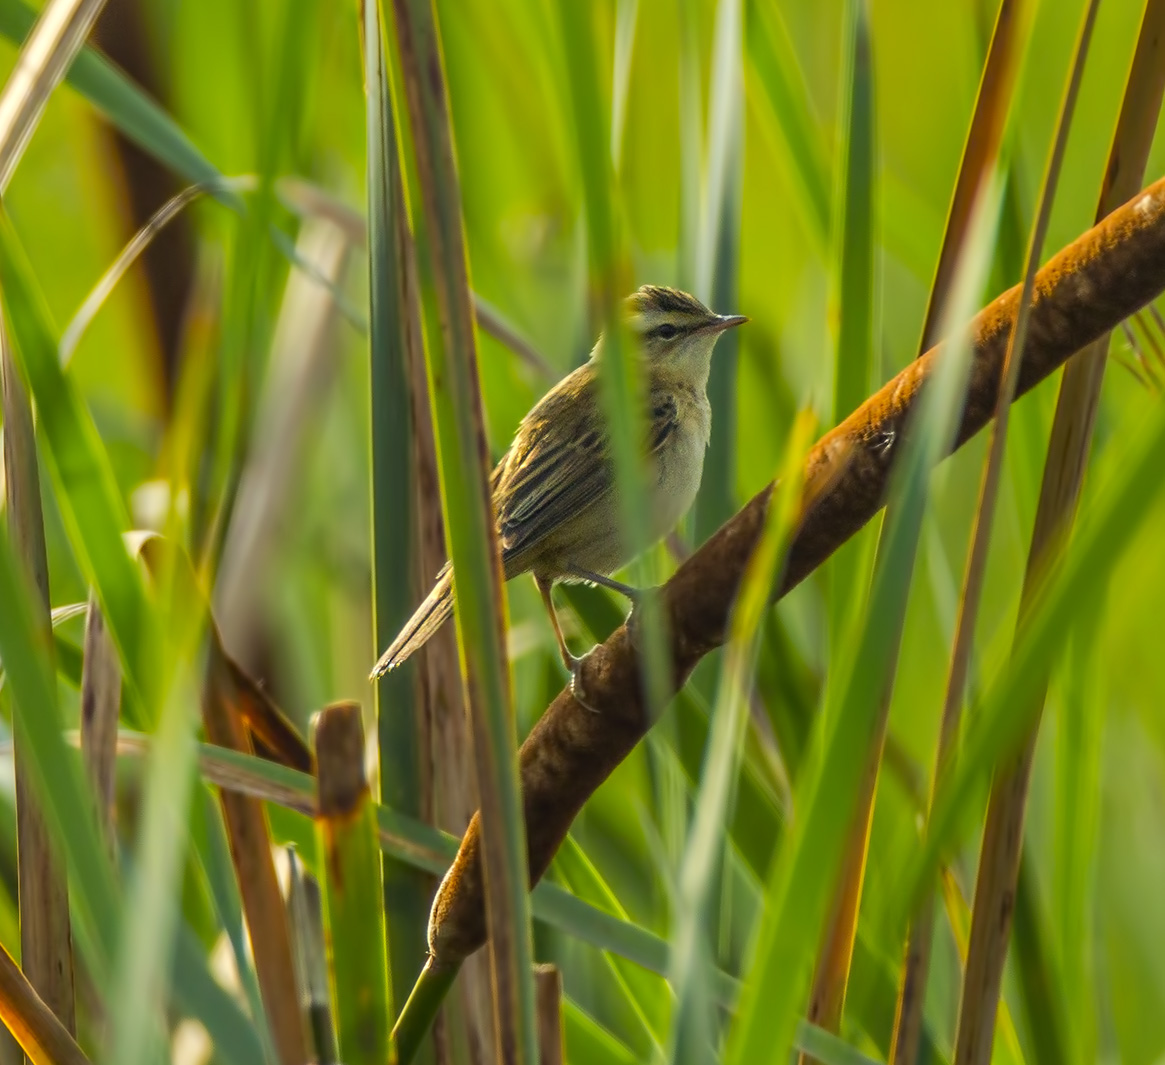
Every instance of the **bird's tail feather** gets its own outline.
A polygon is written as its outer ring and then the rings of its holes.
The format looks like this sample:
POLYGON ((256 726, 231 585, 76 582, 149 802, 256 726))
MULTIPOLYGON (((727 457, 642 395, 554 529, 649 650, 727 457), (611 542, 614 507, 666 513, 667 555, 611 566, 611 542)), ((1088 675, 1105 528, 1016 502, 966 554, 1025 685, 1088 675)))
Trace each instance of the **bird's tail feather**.
POLYGON ((374 680, 400 665, 425 644, 451 615, 453 608, 453 591, 452 570, 450 564, 446 563, 440 572, 435 586, 402 629, 378 661, 371 674, 374 680))

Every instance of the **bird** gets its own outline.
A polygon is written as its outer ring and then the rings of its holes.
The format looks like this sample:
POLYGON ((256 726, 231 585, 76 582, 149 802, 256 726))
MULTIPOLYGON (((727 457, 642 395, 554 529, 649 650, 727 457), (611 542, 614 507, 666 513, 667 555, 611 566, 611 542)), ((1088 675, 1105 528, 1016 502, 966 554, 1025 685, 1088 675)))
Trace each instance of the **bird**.
MULTIPOLYGON (((524 417, 509 448, 491 474, 491 494, 505 580, 531 572, 551 622, 561 660, 574 681, 584 657, 572 655, 550 595, 555 583, 583 582, 605 586, 636 602, 640 591, 610 577, 631 560, 620 525, 613 464, 600 394, 599 365, 604 347, 601 335, 586 362, 560 381, 524 417)), ((645 284, 623 301, 624 319, 640 356, 647 387, 647 463, 650 543, 656 543, 674 528, 696 499, 711 429, 711 411, 706 392, 714 346, 722 332, 748 322, 747 316, 715 314, 695 297, 676 288, 645 284)), ((428 641, 453 613, 454 587, 452 566, 446 561, 433 588, 377 662, 370 675, 374 680, 402 664, 428 641)))

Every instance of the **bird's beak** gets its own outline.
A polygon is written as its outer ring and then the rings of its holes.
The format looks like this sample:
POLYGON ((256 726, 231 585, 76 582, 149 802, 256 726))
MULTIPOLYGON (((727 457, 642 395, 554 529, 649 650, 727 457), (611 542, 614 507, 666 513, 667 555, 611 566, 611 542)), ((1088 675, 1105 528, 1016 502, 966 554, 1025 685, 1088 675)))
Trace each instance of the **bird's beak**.
POLYGON ((722 332, 735 327, 745 324, 750 320, 747 316, 737 315, 732 316, 722 315, 718 315, 709 324, 708 328, 716 332, 722 332))

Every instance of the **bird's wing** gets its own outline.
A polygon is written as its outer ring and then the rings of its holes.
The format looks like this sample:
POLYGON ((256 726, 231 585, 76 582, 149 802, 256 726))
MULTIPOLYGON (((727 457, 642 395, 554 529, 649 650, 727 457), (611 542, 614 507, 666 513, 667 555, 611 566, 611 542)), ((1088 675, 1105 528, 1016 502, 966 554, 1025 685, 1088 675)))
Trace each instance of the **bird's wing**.
MULTIPOLYGON (((498 484, 498 524, 504 560, 510 560, 536 545, 583 510, 614 492, 614 472, 603 417, 598 402, 581 402, 576 394, 571 401, 552 402, 523 425, 503 465, 498 484)), ((647 449, 650 455, 662 449, 679 424, 676 398, 669 393, 653 393, 647 449)), ((591 379, 586 387, 597 388, 597 382, 591 379)))

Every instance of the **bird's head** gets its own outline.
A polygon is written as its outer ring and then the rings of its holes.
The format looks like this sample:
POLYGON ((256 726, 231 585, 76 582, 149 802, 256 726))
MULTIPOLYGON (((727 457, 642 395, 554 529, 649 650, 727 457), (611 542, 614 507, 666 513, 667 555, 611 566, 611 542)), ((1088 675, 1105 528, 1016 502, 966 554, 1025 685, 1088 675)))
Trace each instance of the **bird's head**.
POLYGON ((711 311, 693 296, 677 289, 646 284, 625 300, 628 324, 633 334, 638 337, 645 358, 649 364, 667 368, 690 378, 702 387, 707 382, 713 348, 720 334, 749 320, 743 316, 720 315, 711 311))

